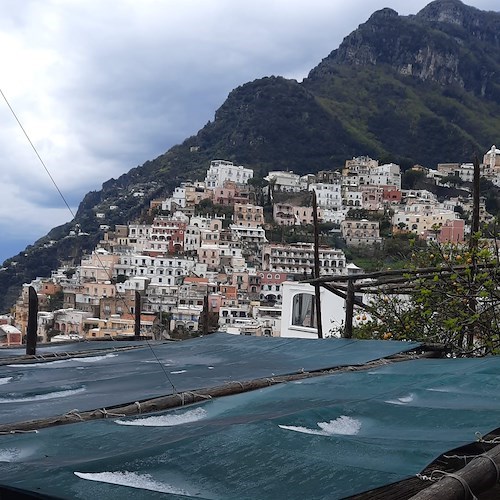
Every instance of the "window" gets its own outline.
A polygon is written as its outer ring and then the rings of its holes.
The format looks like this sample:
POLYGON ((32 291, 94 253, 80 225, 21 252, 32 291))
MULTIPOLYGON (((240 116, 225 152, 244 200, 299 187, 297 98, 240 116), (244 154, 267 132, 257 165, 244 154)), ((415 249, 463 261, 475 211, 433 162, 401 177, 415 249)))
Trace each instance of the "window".
POLYGON ((304 293, 300 293, 293 296, 292 311, 292 325, 312 328, 316 328, 315 306, 314 297, 312 294, 304 293))

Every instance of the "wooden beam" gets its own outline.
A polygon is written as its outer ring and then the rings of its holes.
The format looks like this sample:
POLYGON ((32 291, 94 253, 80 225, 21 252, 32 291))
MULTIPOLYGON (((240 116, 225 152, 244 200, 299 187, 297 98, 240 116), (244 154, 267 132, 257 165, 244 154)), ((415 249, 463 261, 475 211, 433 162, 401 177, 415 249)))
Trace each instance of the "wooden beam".
MULTIPOLYGON (((433 267, 427 268, 405 269, 380 271, 369 273, 346 276, 325 276, 318 278, 314 278, 300 281, 313 284, 316 283, 347 282, 389 276, 404 276, 405 274, 412 275, 424 275, 439 272, 451 272, 458 273, 470 267, 470 266, 464 265, 451 267, 433 267)), ((486 264, 478 265, 476 269, 489 269, 498 267, 497 263, 486 264)))
MULTIPOLYGON (((362 308, 368 312, 375 317, 382 318, 377 312, 374 307, 364 303, 363 301, 354 296, 354 305, 362 308)), ((342 291, 338 290, 336 286, 335 287, 331 285, 327 284, 322 284, 321 286, 332 293, 346 300, 348 295, 342 291)))

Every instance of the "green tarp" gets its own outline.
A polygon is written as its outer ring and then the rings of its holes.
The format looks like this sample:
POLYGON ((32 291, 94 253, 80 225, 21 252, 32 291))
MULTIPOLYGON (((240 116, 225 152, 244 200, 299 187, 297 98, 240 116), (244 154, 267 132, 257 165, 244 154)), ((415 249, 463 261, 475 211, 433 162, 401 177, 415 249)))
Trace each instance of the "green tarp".
POLYGON ((441 453, 475 440, 475 432, 485 433, 500 426, 500 358, 475 359, 415 360, 391 364, 375 370, 341 373, 278 385, 256 391, 208 401, 202 404, 153 415, 94 421, 41 430, 36 434, 2 436, 0 443, 2 479, 4 484, 71 499, 104 498, 108 499, 141 498, 273 499, 338 498, 369 490, 416 474, 441 453))
MULTIPOLYGON (((340 366, 360 364, 416 347, 414 343, 336 339, 317 340, 252 337, 217 334, 182 342, 155 343, 143 344, 140 348, 126 351, 100 352, 90 357, 61 359, 44 363, 30 364, 11 363, 0 367, 0 424, 48 417, 77 409, 81 411, 112 406, 178 392, 216 386, 233 381, 241 381, 340 366)), ((77 348, 83 350, 121 347, 121 343, 87 343, 64 345, 65 350, 77 348)), ((55 346, 56 350, 61 354, 63 346, 55 346)), ((42 348, 39 353, 50 352, 42 348)), ((5 350, 8 354, 12 356, 11 350, 5 350)))

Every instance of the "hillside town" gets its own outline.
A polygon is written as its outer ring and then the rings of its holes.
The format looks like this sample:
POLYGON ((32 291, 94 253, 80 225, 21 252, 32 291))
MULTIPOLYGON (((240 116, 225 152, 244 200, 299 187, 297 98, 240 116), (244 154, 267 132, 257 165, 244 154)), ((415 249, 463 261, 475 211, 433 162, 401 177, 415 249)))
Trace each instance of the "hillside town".
MULTIPOLYGON (((435 170, 416 165, 410 170, 438 186, 461 186, 461 195, 440 200, 430 190, 402 189, 402 171, 397 163, 381 164, 376 160, 363 156, 347 160, 342 170, 324 170, 315 174, 299 175, 291 171, 270 171, 264 179, 255 179, 253 170, 224 160, 212 160, 203 181, 181 183, 168 198, 150 201, 149 220, 112 226, 106 220, 117 206, 102 206, 95 212, 103 237, 92 253, 84 257, 78 266, 68 266, 53 271, 50 278, 38 278, 25 286, 11 313, 0 318, 0 341, 2 345, 19 345, 26 333, 28 318, 28 287, 35 287, 39 302, 38 341, 124 338, 134 335, 135 296, 138 291, 141 297, 141 335, 153 339, 184 338, 202 333, 201 321, 212 330, 243 335, 317 338, 314 320, 314 288, 303 281, 311 277, 314 269, 314 248, 310 240, 289 242, 279 236, 280 230, 295 228, 311 233, 314 216, 311 200, 312 191, 316 194, 318 220, 331 236, 343 242, 343 248, 375 247, 383 245, 380 223, 382 214, 390 219, 390 234, 408 233, 424 241, 463 243, 470 230, 467 220, 472 208, 470 192, 473 164, 438 164, 435 170)), ((348 261, 343 249, 323 243, 320 248, 321 275, 346 275, 364 271, 348 261)), ((500 187, 500 150, 494 146, 485 154, 480 167, 482 177, 500 187)), ((324 299, 330 316, 329 333, 333 334, 344 318, 343 299, 331 296, 324 299)), ((483 223, 491 219, 482 200, 480 216, 483 223)), ((78 227, 68 236, 78 237, 78 227)))

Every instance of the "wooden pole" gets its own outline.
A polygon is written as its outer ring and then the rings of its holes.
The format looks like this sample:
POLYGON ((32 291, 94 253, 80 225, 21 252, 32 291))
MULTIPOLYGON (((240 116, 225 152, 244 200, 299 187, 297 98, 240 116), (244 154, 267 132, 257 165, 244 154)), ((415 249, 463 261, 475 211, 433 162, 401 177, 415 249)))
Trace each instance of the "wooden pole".
POLYGON ((204 296, 203 308, 202 313, 202 334, 206 336, 209 332, 209 309, 208 298, 208 294, 204 296))
POLYGON ((28 299, 28 321, 26 339, 26 355, 36 355, 37 333, 38 305, 38 299, 37 294, 34 287, 30 286, 28 292, 29 292, 28 299))
POLYGON ((135 323, 134 336, 134 340, 140 340, 140 336, 141 316, 141 297, 139 292, 135 290, 135 323))
POLYGON ((348 283, 347 294, 345 305, 346 308, 345 319, 344 338, 352 338, 353 330, 353 324, 354 308, 355 296, 354 283, 351 279, 348 283))
MULTIPOLYGON (((320 275, 319 245, 319 229, 317 199, 315 189, 312 192, 313 219, 314 227, 314 277, 319 279, 320 275)), ((315 292, 316 318, 318 338, 323 338, 321 315, 321 299, 320 297, 321 287, 319 283, 314 283, 315 292)))
MULTIPOLYGON (((470 296, 469 303, 470 314, 475 315, 477 308, 477 302, 475 281, 477 272, 477 259, 478 233, 480 229, 480 222, 479 218, 480 214, 480 164, 476 155, 473 162, 474 167, 473 178, 473 207, 471 231, 469 242, 469 249, 472 260, 472 265, 470 271, 470 282, 472 285, 472 292, 470 296)), ((473 345, 476 332, 477 328, 477 321, 474 321, 470 326, 467 333, 467 348, 471 349, 473 345)))
POLYGON ((450 474, 444 475, 441 479, 412 497, 410 500, 459 500, 463 499, 476 498, 477 495, 494 487, 498 480, 497 472, 500 470, 500 445, 476 457, 468 463, 465 467, 451 475, 450 474))
POLYGON ((474 233, 478 232, 480 228, 480 163, 476 155, 473 162, 474 167, 473 176, 473 208, 472 219, 471 234, 470 245, 477 246, 477 241, 474 237, 474 233))

